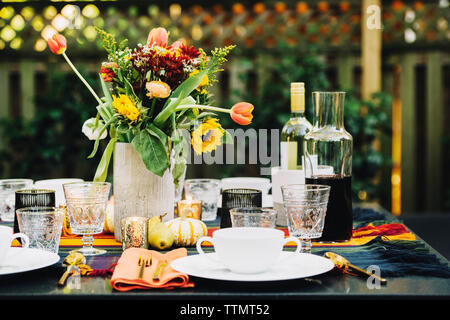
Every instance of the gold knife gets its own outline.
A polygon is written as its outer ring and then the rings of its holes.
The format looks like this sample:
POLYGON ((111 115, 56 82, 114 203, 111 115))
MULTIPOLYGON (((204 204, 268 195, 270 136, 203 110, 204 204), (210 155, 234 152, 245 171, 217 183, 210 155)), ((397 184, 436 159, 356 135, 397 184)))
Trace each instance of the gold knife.
POLYGON ((158 281, 159 281, 164 268, 167 266, 167 260, 165 260, 160 264, 158 265, 153 275, 153 280, 158 281))
POLYGON ((383 285, 387 284, 387 280, 369 272, 350 263, 348 260, 341 256, 335 253, 331 252, 327 252, 323 255, 334 263, 336 267, 342 270, 347 270, 345 269, 350 268, 355 271, 359 273, 368 277, 372 277, 378 280, 383 285))

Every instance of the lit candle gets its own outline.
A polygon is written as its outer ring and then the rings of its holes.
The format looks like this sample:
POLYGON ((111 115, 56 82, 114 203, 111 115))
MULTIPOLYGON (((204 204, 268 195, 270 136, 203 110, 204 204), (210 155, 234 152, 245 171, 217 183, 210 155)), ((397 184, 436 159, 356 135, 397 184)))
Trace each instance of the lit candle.
POLYGON ((202 206, 202 201, 200 200, 186 199, 184 200, 178 201, 177 206, 177 216, 180 217, 192 218, 196 219, 201 220, 202 206))
POLYGON ((121 220, 121 226, 122 244, 123 250, 132 247, 143 248, 148 249, 148 240, 147 236, 148 228, 147 221, 148 223, 148 218, 144 217, 128 217, 121 220))

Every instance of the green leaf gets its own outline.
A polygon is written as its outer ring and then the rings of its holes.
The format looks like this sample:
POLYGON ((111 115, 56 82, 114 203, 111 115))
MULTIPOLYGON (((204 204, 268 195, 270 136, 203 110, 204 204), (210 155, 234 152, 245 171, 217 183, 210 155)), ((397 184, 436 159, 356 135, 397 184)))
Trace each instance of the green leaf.
POLYGON ((100 131, 96 140, 95 141, 93 150, 89 156, 88 155, 88 159, 94 157, 97 151, 99 143, 100 138, 103 133, 107 128, 115 119, 114 117, 113 117, 109 119, 107 123, 105 123, 105 124, 100 131))
POLYGON ((139 154, 147 169, 157 175, 162 177, 169 166, 169 161, 165 146, 157 136, 150 134, 147 130, 143 130, 136 135, 131 142, 135 149, 139 154))
MULTIPOLYGON (((187 79, 173 91, 170 97, 171 98, 179 98, 183 99, 190 95, 192 91, 196 89, 200 84, 206 74, 208 70, 206 69, 202 71, 201 71, 193 76, 192 76, 187 79)), ((169 98, 163 108, 164 109, 168 106, 169 100, 169 98)))
POLYGON ((179 105, 191 105, 196 104, 196 100, 189 95, 200 84, 203 77, 196 77, 199 75, 204 75, 206 71, 202 71, 184 81, 171 95, 167 100, 163 108, 159 114, 155 117, 154 122, 155 126, 161 127, 164 123, 176 110, 179 105))
POLYGON ((172 139, 174 146, 174 164, 172 168, 172 175, 175 183, 177 187, 180 179, 184 173, 186 169, 186 164, 189 150, 189 145, 187 141, 183 135, 179 130, 175 130, 172 135, 172 139))
POLYGON ((127 80, 129 79, 124 78, 125 87, 126 93, 129 97, 133 97, 134 102, 135 101, 139 101, 139 100, 134 91, 133 87, 129 81, 127 80))
POLYGON ((157 127, 152 123, 150 123, 147 128, 147 129, 149 132, 151 134, 159 138, 163 144, 163 145, 167 146, 168 144, 168 136, 162 130, 157 127))
POLYGON ((106 122, 113 116, 108 113, 110 112, 104 109, 108 109, 103 105, 98 105, 96 108, 102 119, 106 122))
POLYGON ((106 180, 110 161, 114 148, 116 141, 117 143, 117 138, 112 138, 109 142, 103 154, 96 171, 93 181, 98 182, 103 182, 106 180))
POLYGON ((177 98, 169 98, 166 102, 166 107, 155 117, 154 121, 153 121, 156 126, 161 127, 170 116, 175 112, 177 107, 180 105, 191 105, 196 104, 195 99, 194 99, 190 96, 185 96, 182 92, 182 96, 181 96, 177 98))
POLYGON ((112 106, 113 99, 109 90, 101 75, 99 74, 102 89, 104 96, 105 102, 100 105, 99 104, 96 108, 102 118, 105 122, 109 121, 112 116, 113 118, 114 112, 112 106))
POLYGON ((169 105, 156 116, 153 122, 155 125, 161 128, 165 122, 171 115, 175 110, 177 106, 181 104, 182 99, 170 98, 169 98, 166 103, 169 102, 169 105))
POLYGON ((112 106, 112 102, 113 100, 110 92, 106 84, 103 79, 103 78, 100 73, 99 75, 101 82, 102 90, 106 100, 106 103, 112 106))
POLYGON ((217 113, 209 112, 202 112, 196 117, 195 121, 198 120, 199 120, 206 117, 211 117, 215 118, 217 117, 217 113))
POLYGON ((224 130, 224 135, 222 137, 222 144, 234 144, 234 140, 232 135, 225 129, 224 130))
POLYGON ((186 165, 185 162, 177 162, 179 163, 175 163, 172 169, 172 174, 175 185, 177 188, 180 181, 180 179, 184 173, 186 169, 186 165))

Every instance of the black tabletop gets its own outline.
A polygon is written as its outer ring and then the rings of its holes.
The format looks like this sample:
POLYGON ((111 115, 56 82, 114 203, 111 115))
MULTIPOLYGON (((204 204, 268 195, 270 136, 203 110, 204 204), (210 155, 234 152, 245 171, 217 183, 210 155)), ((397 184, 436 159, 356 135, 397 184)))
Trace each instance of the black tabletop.
MULTIPOLYGON (((164 289, 140 290, 125 292, 117 292, 110 286, 109 277, 82 277, 79 286, 74 288, 64 287, 57 287, 57 281, 65 269, 58 263, 43 269, 9 275, 0 276, 0 300, 15 299, 60 299, 65 300, 70 299, 147 300, 158 301, 177 300, 181 303, 188 301, 214 300, 217 302, 229 300, 254 300, 265 301, 325 299, 389 299, 393 298, 446 299, 450 298, 450 278, 444 277, 409 275, 389 277, 387 285, 377 286, 369 283, 363 278, 341 273, 335 270, 309 278, 283 281, 252 282, 221 281, 190 277, 196 287, 170 290, 164 289)), ((107 268, 118 260, 119 256, 106 255, 89 258, 89 264, 99 267, 107 268)), ((423 242, 430 253, 434 254, 443 264, 448 266, 448 261, 432 248, 423 242)), ((66 255, 61 255, 62 260, 66 255)))

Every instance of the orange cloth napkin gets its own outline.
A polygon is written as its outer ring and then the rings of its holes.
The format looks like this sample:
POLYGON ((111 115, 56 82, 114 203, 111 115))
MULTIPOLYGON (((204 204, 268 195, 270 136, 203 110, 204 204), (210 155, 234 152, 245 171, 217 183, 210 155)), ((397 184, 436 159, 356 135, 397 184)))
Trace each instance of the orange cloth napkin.
POLYGON ((159 288, 172 289, 176 287, 187 288, 195 286, 189 279, 188 275, 174 270, 170 265, 171 261, 187 256, 187 252, 186 248, 180 248, 172 250, 165 254, 156 251, 139 248, 127 248, 122 254, 118 261, 110 281, 113 288, 119 291, 128 291, 136 289, 144 289, 159 288), (138 279, 139 268, 138 261, 141 256, 152 256, 152 261, 151 266, 145 268, 142 279, 138 279), (160 276, 160 280, 153 280, 153 276, 157 268, 166 259, 167 265, 163 270, 160 276))

